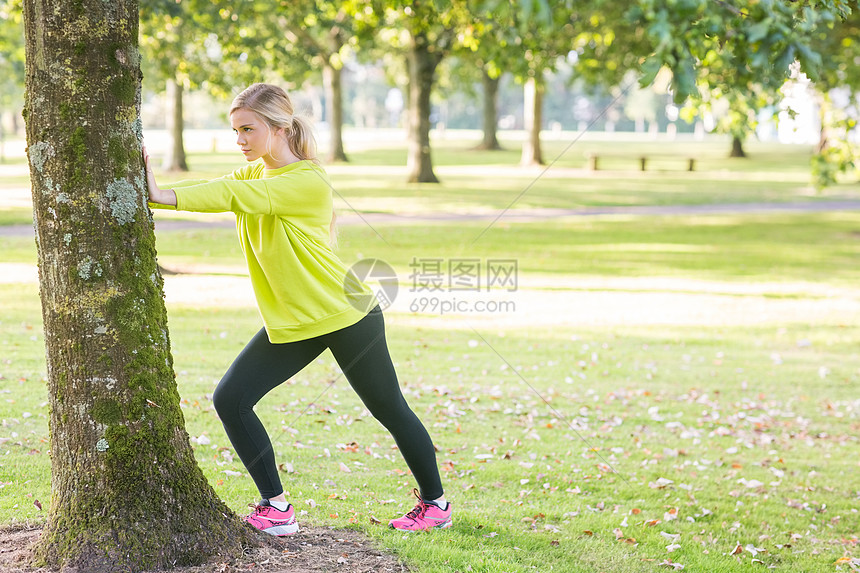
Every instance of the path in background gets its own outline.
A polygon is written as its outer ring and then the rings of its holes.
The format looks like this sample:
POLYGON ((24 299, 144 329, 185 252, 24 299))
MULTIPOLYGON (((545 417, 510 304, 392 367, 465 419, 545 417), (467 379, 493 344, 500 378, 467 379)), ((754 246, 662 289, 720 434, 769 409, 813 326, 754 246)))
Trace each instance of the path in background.
MULTIPOLYGON (((543 220, 608 215, 656 216, 665 215, 691 215, 773 213, 796 212, 803 213, 860 210, 860 200, 841 200, 813 202, 713 204, 696 205, 627 206, 587 207, 576 209, 559 209, 547 208, 513 209, 502 214, 500 222, 531 222, 543 220)), ((480 213, 433 213, 424 215, 381 213, 359 213, 338 211, 338 224, 344 225, 371 224, 423 224, 434 223, 494 221, 500 212, 480 213)), ((212 228, 232 228, 236 225, 231 218, 203 221, 157 218, 156 229, 160 231, 173 231, 212 228)), ((0 236, 31 236, 35 233, 32 225, 0 225, 0 236)), ((0 208, 4 202, 0 200, 0 208)))

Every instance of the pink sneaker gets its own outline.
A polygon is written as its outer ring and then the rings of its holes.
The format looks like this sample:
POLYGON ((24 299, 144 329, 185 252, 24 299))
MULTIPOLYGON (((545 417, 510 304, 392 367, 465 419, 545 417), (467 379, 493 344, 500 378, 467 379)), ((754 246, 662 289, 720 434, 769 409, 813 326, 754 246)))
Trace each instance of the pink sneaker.
POLYGON ((452 507, 450 503, 447 504, 447 508, 443 510, 434 504, 429 503, 422 499, 417 489, 415 489, 414 494, 419 500, 417 505, 403 517, 389 521, 389 528, 407 531, 411 531, 428 530, 437 528, 441 529, 451 527, 453 523, 452 518, 452 507))
POLYGON ((250 524, 261 531, 271 535, 280 536, 284 536, 293 534, 297 532, 299 527, 295 517, 295 513, 292 505, 289 505, 286 511, 282 511, 270 505, 269 500, 263 499, 258 504, 252 505, 254 511, 246 517, 246 522, 250 524))

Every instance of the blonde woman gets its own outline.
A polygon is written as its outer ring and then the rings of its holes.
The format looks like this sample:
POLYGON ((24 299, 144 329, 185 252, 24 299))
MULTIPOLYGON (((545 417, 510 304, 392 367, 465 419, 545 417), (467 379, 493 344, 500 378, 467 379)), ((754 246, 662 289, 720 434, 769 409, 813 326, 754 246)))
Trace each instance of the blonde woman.
MULTIPOLYGON (((331 188, 326 174, 318 163, 312 129, 306 119, 296 114, 285 90, 270 84, 254 84, 235 97, 229 115, 236 142, 249 164, 218 179, 207 181, 187 181, 165 189, 158 187, 144 149, 150 206, 198 212, 233 212, 264 327, 250 341, 225 374, 214 392, 213 403, 233 446, 255 483, 262 498, 245 520, 253 526, 271 535, 288 535, 298 531, 294 509, 284 496, 270 439, 252 408, 264 395, 300 371, 327 348, 331 350, 349 382, 373 416, 389 430, 417 482, 418 503, 411 512, 389 523, 390 527, 409 531, 451 527, 452 508, 444 496, 431 437, 403 398, 385 339, 382 313, 374 298, 373 308, 361 308, 343 292, 348 269, 332 250, 334 223, 331 188)), ((364 300, 373 298, 365 284, 356 287, 368 295, 364 300)))

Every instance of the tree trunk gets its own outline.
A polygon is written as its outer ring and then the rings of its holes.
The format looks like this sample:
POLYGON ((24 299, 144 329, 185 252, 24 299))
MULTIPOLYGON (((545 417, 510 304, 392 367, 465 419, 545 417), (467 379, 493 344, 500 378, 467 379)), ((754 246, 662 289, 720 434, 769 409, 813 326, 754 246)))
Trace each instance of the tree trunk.
POLYGON ((482 74, 483 98, 483 139, 481 144, 476 148, 483 150, 500 150, 501 148, 497 138, 497 125, 498 121, 497 112, 498 93, 500 77, 493 78, 483 69, 482 74))
POLYGON ((429 138, 431 105, 430 97, 437 65, 441 61, 441 57, 430 51, 426 34, 420 33, 412 37, 412 45, 409 54, 410 93, 409 97, 408 156, 407 162, 408 182, 420 182, 439 183, 433 171, 429 138))
POLYGON ((746 158, 747 156, 744 150, 743 146, 743 142, 741 138, 737 136, 732 136, 732 146, 729 157, 734 158, 746 158))
POLYGON ((217 497, 197 465, 184 426, 172 364, 161 277, 157 269, 153 221, 148 211, 141 153, 138 0, 24 0, 24 18, 26 42, 26 128, 38 253, 49 393, 52 494, 47 523, 34 553, 38 564, 89 572, 136 571, 202 562, 215 555, 241 551, 241 544, 258 539, 217 497))
POLYGON ((829 100, 827 96, 820 95, 816 98, 818 103, 820 127, 819 141, 817 145, 816 152, 819 155, 823 154, 829 146, 829 130, 828 126, 829 110, 829 100))
POLYGON ((329 62, 325 62, 323 66, 323 77, 326 105, 326 118, 330 127, 330 146, 327 161, 332 162, 347 162, 348 159, 344 151, 342 136, 343 120, 342 91, 342 69, 333 65, 329 62))
POLYGON ((524 88, 524 127, 526 134, 522 152, 521 165, 526 166, 543 164, 541 149, 540 132, 542 121, 542 98, 543 86, 542 79, 532 75, 526 82, 524 88))
POLYGON ((167 93, 170 109, 167 115, 167 128, 169 133, 168 150, 163 161, 162 168, 169 171, 188 171, 183 139, 184 123, 183 100, 183 83, 179 80, 172 78, 167 81, 167 93))

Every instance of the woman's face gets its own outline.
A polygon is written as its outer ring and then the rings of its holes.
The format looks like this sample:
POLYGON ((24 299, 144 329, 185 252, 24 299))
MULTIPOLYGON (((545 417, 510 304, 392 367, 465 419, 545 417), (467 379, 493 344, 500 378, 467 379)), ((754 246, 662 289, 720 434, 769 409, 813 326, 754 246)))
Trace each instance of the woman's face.
POLYGON ((254 161, 262 157, 267 164, 273 153, 277 153, 279 140, 277 133, 273 133, 271 138, 268 125, 252 111, 245 109, 238 109, 230 116, 232 129, 236 135, 236 142, 248 162, 254 161))

